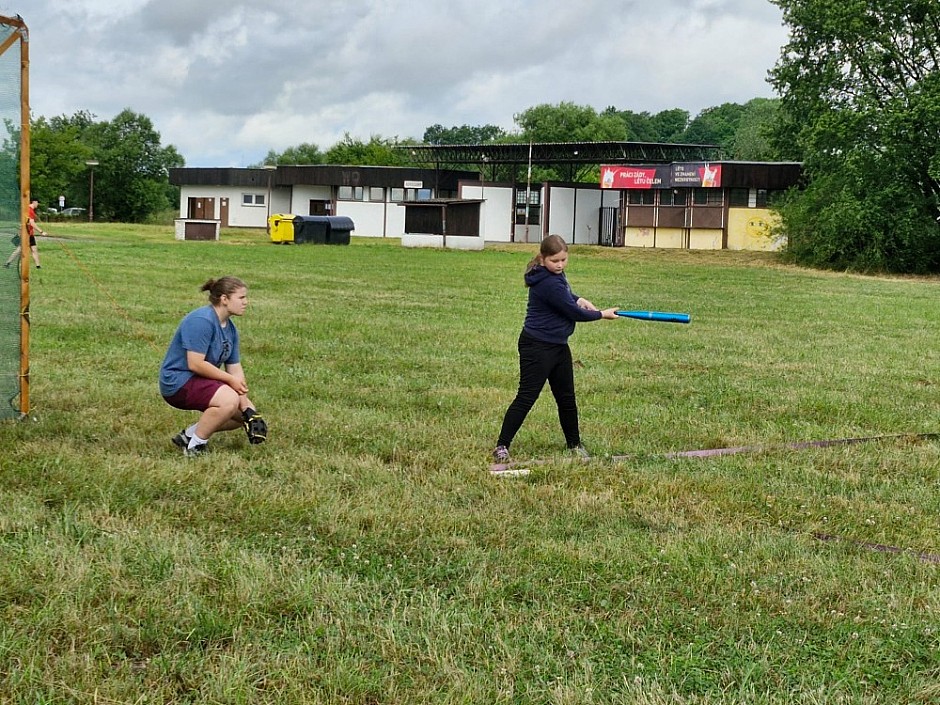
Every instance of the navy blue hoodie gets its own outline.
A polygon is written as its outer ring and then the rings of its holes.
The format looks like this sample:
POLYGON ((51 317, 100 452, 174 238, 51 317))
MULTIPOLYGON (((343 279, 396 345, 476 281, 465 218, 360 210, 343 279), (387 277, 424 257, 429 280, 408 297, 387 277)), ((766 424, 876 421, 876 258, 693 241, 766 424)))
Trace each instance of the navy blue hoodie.
POLYGON ((554 275, 541 265, 535 267, 525 274, 525 282, 529 289, 527 310, 523 328, 525 333, 540 341, 557 344, 566 344, 570 335, 574 332, 576 322, 598 320, 603 317, 601 312, 584 309, 577 305, 578 296, 572 292, 564 273, 554 275))

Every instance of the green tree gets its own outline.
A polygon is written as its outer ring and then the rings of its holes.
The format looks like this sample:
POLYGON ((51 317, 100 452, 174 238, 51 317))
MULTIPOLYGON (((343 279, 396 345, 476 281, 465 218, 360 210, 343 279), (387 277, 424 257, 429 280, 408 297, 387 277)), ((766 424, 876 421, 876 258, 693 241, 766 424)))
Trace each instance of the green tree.
POLYGON ((283 152, 279 153, 272 149, 268 151, 266 156, 262 162, 250 166, 255 168, 259 168, 265 164, 290 165, 312 165, 325 163, 325 156, 318 146, 312 143, 302 143, 298 145, 286 148, 283 152))
POLYGON ((661 143, 672 143, 680 141, 689 123, 689 112, 678 108, 659 112, 650 117, 650 128, 652 132, 652 142, 661 143))
POLYGON ((152 214, 175 206, 168 185, 168 168, 184 165, 184 160, 173 146, 161 147, 159 134, 148 117, 125 109, 111 121, 95 123, 86 129, 84 138, 99 163, 95 172, 95 198, 94 207, 96 219, 141 222, 152 214))
POLYGON ((907 272, 940 272, 940 165, 940 5, 934 0, 771 0, 782 9, 785 23, 790 27, 790 39, 770 77, 781 96, 781 119, 776 126, 776 144, 805 155, 806 189, 790 196, 780 207, 790 255, 798 261, 826 267, 907 272))
POLYGON ((65 196, 67 205, 80 204, 87 207, 89 193, 86 161, 92 158, 91 148, 83 142, 83 134, 94 121, 94 115, 81 111, 71 116, 57 116, 50 119, 41 116, 31 121, 30 130, 30 170, 31 194, 44 204, 58 207, 58 196, 65 196))
POLYGON ((407 144, 411 142, 400 142, 396 139, 389 139, 376 135, 371 136, 368 142, 352 137, 349 133, 345 133, 343 139, 328 149, 325 155, 324 162, 330 164, 385 166, 398 166, 408 164, 405 155, 400 151, 393 149, 395 145, 407 144))
POLYGON ((634 142, 667 143, 680 141, 683 134, 689 122, 689 115, 687 111, 680 109, 673 109, 662 111, 654 115, 646 111, 638 113, 628 110, 619 111, 611 105, 601 115, 615 115, 625 124, 625 140, 634 142))
POLYGON ((521 141, 544 142, 549 143, 599 141, 625 141, 627 135, 625 122, 615 114, 606 111, 600 114, 591 106, 579 106, 569 102, 563 102, 557 105, 542 104, 528 109, 514 116, 514 120, 521 130, 521 141))
POLYGON ((88 112, 80 111, 70 117, 38 118, 31 123, 31 187, 34 196, 47 203, 56 203, 59 195, 65 195, 67 204, 89 205, 89 174, 86 160, 95 159, 100 163, 95 168, 94 212, 97 219, 139 222, 155 213, 177 207, 178 191, 168 182, 168 168, 183 165, 184 161, 173 146, 163 147, 150 119, 126 109, 110 121, 98 121, 88 112))
POLYGON ((780 100, 756 98, 744 104, 728 103, 703 109, 680 134, 676 134, 672 141, 680 141, 692 144, 714 144, 719 146, 726 158, 739 160, 756 161, 774 160, 776 156, 771 134, 777 118, 780 100))
POLYGON ((424 133, 423 142, 430 145, 458 145, 481 144, 496 142, 505 139, 507 134, 502 128, 492 125, 472 126, 466 125, 444 128, 441 124, 436 124, 427 128, 424 133))
POLYGON ((730 154, 738 126, 745 111, 745 107, 736 103, 725 103, 718 106, 707 108, 701 111, 689 124, 682 136, 682 141, 691 144, 709 144, 718 145, 725 154, 730 154))
MULTIPOLYGON (((557 105, 542 104, 528 109, 513 117, 521 131, 517 141, 551 143, 603 141, 625 141, 627 135, 626 124, 615 110, 608 109, 599 114, 591 106, 580 106, 570 102, 563 102, 557 105)), ((558 169, 538 166, 533 168, 532 177, 535 181, 550 180, 595 180, 598 170, 596 166, 579 167, 572 165, 566 168, 558 169)))
POLYGON ((728 156, 733 159, 748 161, 775 161, 783 158, 778 152, 772 136, 780 114, 780 99, 755 98, 744 105, 744 111, 741 116, 734 134, 730 142, 728 156))

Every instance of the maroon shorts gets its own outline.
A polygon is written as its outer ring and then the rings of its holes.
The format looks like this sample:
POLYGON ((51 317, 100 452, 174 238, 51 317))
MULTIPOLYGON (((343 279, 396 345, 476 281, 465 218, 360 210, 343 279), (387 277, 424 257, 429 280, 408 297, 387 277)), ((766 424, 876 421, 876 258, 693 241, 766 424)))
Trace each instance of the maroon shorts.
POLYGON ((164 397, 167 403, 176 408, 184 410, 193 410, 204 411, 209 408, 211 400, 220 387, 225 386, 223 382, 193 375, 174 395, 164 397))

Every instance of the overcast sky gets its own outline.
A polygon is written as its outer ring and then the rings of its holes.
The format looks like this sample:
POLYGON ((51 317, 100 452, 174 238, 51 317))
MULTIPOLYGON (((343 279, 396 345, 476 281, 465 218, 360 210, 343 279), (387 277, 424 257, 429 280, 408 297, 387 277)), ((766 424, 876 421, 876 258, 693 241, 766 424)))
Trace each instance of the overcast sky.
POLYGON ((82 109, 108 121, 126 107, 151 118, 165 145, 174 144, 189 166, 244 166, 261 161, 267 152, 310 141, 325 151, 346 134, 366 141, 372 136, 422 139, 426 127, 492 124, 513 131, 513 115, 536 105, 564 102, 639 112, 683 108, 694 117, 703 108, 775 95, 765 80, 787 38, 779 8, 764 0, 239 0, 0 0, 0 15, 21 15, 30 29, 30 97, 33 116, 71 115, 82 109))

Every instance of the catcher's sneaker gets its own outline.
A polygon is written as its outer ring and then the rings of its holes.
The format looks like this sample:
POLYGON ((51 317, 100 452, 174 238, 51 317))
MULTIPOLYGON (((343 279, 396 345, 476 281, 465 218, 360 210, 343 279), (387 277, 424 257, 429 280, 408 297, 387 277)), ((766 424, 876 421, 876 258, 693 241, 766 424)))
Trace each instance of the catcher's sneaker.
POLYGON ((198 457, 204 455, 209 452, 208 443, 203 443, 190 448, 190 447, 185 448, 183 452, 185 457, 198 457))
POLYGON ((185 429, 176 434, 171 441, 179 448, 184 450, 188 448, 191 437, 187 435, 185 429))

